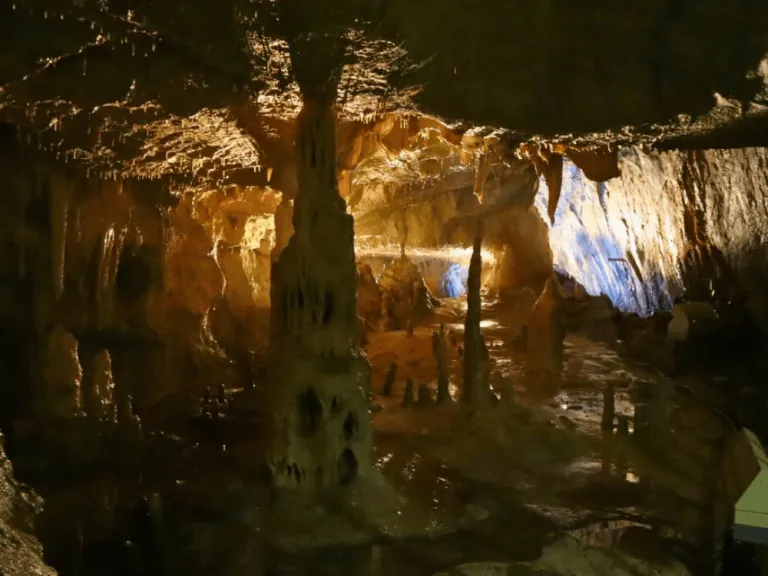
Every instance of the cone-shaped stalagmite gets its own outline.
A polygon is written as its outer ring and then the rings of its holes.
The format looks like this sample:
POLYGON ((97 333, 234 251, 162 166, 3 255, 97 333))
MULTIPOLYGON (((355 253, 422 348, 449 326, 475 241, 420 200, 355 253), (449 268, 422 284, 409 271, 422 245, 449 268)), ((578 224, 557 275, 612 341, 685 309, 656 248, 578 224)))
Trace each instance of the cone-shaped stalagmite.
POLYGON ((485 402, 488 398, 488 382, 487 377, 488 353, 480 327, 481 315, 481 286, 482 258, 481 254, 483 229, 482 222, 479 222, 473 246, 473 252, 470 262, 467 286, 467 312, 465 324, 464 343, 464 380, 463 401, 474 406, 485 402))
POLYGON ((297 121, 296 144, 298 192, 293 208, 294 233, 272 268, 271 300, 270 381, 265 399, 268 417, 268 444, 267 459, 276 487, 312 489, 347 483, 370 467, 372 451, 367 379, 370 372, 363 367, 367 361, 357 346, 359 325, 356 308, 356 269, 353 240, 353 221, 337 188, 336 151, 336 119, 333 106, 336 91, 333 78, 338 76, 333 59, 326 60, 327 46, 314 46, 307 40, 292 46, 292 62, 305 102, 297 121))
POLYGON ((563 351, 563 342, 565 335, 563 319, 562 302, 563 298, 557 278, 553 273, 546 283, 543 291, 534 306, 529 323, 527 343, 527 353, 528 365, 533 371, 560 374, 562 369, 563 351))
POLYGON ((437 393, 437 403, 440 404, 445 401, 451 401, 452 398, 450 394, 447 351, 446 342, 445 326, 442 323, 439 331, 434 331, 432 337, 432 344, 433 350, 436 360, 438 372, 437 393))

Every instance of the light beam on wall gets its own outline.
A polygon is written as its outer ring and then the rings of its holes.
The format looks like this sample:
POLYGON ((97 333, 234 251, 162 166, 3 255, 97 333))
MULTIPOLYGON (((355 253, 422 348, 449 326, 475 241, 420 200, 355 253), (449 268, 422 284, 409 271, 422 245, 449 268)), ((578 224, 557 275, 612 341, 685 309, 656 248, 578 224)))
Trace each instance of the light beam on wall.
MULTIPOLYGON (((632 312, 646 316, 658 311, 671 309, 673 300, 663 279, 657 276, 642 279, 638 273, 642 274, 633 251, 622 244, 619 238, 626 238, 627 234, 616 234, 624 226, 621 215, 612 214, 606 198, 607 186, 590 181, 576 165, 566 158, 563 167, 562 190, 555 216, 555 223, 550 228, 550 240, 556 269, 572 277, 582 285, 591 296, 605 294, 617 308, 625 312, 632 312)), ((547 200, 549 192, 545 180, 541 177, 539 190, 534 204, 548 223, 547 200)))
POLYGON ((440 292, 441 297, 452 298, 457 298, 465 295, 467 291, 468 273, 468 269, 460 264, 452 263, 441 279, 440 292))

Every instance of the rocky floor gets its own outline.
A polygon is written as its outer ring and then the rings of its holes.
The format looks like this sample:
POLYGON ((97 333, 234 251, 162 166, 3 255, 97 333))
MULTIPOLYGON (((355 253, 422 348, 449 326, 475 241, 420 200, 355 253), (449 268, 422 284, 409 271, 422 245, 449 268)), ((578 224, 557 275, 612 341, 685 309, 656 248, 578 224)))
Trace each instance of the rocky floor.
POLYGON ((16 450, 19 476, 33 483, 46 498, 46 509, 36 525, 48 560, 64 576, 125 576, 179 574, 207 576, 298 575, 401 576, 527 574, 564 575, 704 574, 715 552, 713 489, 721 451, 732 432, 731 424, 693 392, 694 382, 672 382, 654 369, 629 363, 608 347, 575 333, 567 337, 565 379, 557 384, 525 380, 525 357, 517 341, 520 320, 510 306, 487 301, 482 321, 495 371, 514 380, 517 405, 497 404, 470 415, 458 404, 400 406, 407 377, 435 389, 436 366, 431 349, 431 331, 443 322, 454 335, 450 350, 452 383, 460 383, 463 302, 446 300, 436 315, 409 338, 405 332, 370 333, 367 349, 373 368, 373 391, 380 392, 391 362, 400 366, 392 395, 374 397, 375 468, 354 485, 316 500, 268 491, 258 460, 259 421, 242 414, 215 421, 193 421, 164 430, 145 428, 143 443, 132 443, 118 430, 103 430, 97 435, 58 431, 16 450), (640 382, 671 386, 669 433, 663 443, 641 442, 633 436, 605 435, 600 429, 603 388, 610 383, 616 388, 616 413, 633 416, 633 391, 640 382))

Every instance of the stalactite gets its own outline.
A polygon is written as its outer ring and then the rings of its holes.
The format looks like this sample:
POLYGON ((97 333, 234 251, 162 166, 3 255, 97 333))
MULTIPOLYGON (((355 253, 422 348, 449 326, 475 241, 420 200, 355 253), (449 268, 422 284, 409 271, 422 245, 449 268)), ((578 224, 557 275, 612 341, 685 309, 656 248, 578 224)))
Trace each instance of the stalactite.
POLYGON ((480 327, 482 302, 481 297, 482 251, 483 223, 479 220, 473 246, 473 251, 469 268, 467 298, 467 313, 465 322, 464 345, 464 387, 462 399, 466 404, 477 405, 483 402, 488 396, 486 375, 488 364, 488 353, 480 327))
POLYGON ((473 188, 474 195, 482 202, 483 198, 484 187, 490 172, 491 162, 491 155, 483 150, 476 153, 475 168, 475 178, 473 188))
POLYGON ((72 186, 60 176, 51 175, 49 179, 50 195, 51 233, 51 262, 52 268, 51 273, 53 293, 58 301, 64 291, 64 278, 69 205, 72 194, 72 186))

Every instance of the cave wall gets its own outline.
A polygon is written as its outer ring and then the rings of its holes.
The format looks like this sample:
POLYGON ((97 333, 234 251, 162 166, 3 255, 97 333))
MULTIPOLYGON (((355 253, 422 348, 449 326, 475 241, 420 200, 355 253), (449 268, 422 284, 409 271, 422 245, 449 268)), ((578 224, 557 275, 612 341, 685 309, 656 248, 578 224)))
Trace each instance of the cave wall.
MULTIPOLYGON (((764 290, 768 276, 768 150, 762 148, 692 151, 653 152, 632 148, 622 151, 619 160, 621 176, 600 184, 589 181, 575 165, 565 160, 562 193, 551 232, 555 266, 575 277, 592 294, 605 293, 620 309, 646 314, 670 307, 675 297, 685 293, 689 298, 711 298, 723 313, 740 303, 764 331, 768 330, 768 302, 764 290)), ((545 214, 547 189, 542 181, 535 205, 545 214)))
POLYGON ((207 384, 225 382, 238 376, 231 357, 217 342, 215 331, 246 348, 253 342, 248 336, 258 331, 266 343, 271 216, 259 215, 259 209, 272 214, 280 195, 228 190, 199 195, 173 195, 161 182, 89 178, 18 143, 13 135, 2 138, 0 160, 0 235, 5 252, 0 268, 3 280, 0 297, 0 360, 5 377, 0 408, 0 427, 26 415, 42 379, 39 366, 47 333, 59 324, 78 339, 81 365, 88 371, 91 357, 106 347, 111 352, 118 398, 131 394, 138 410, 150 407, 169 395, 199 391, 207 384), (261 305, 263 322, 252 322, 250 332, 241 328, 254 318, 253 307, 261 305))

